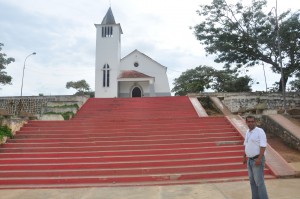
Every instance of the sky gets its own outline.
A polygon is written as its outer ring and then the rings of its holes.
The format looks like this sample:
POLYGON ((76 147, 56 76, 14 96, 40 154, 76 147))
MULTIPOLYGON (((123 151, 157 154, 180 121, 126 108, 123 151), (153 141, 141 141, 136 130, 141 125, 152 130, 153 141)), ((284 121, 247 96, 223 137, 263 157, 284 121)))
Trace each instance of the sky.
MULTIPOLYGON (((201 22, 196 12, 201 4, 210 4, 212 0, 99 0, 0 0, 0 43, 4 44, 1 53, 5 53, 9 57, 15 58, 15 62, 8 65, 5 71, 13 78, 12 85, 0 86, 0 96, 20 96, 22 90, 23 96, 52 95, 73 95, 77 90, 66 88, 66 82, 73 81, 86 80, 94 92, 95 82, 95 61, 96 29, 94 24, 100 24, 108 9, 111 6, 116 22, 121 24, 123 32, 121 40, 121 57, 124 57, 136 49, 163 65, 167 67, 167 74, 171 90, 173 86, 174 79, 179 77, 184 71, 203 65, 211 66, 217 69, 222 69, 223 65, 214 63, 215 56, 211 55, 207 56, 203 46, 196 39, 191 28, 201 22), (22 81, 24 62, 25 64, 23 87, 22 81), (27 56, 36 51, 36 55, 27 56)), ((263 74, 263 70, 261 66, 251 68, 243 73, 249 75, 256 82, 252 86, 253 91, 265 91, 265 82, 270 88, 274 82, 279 80, 280 75, 273 73, 268 65, 265 65, 266 81, 263 74)), ((300 8, 300 1, 290 0, 278 0, 278 13, 291 9, 300 8)), ((275 7, 276 0, 268 0, 268 6, 275 7)), ((234 3, 238 0, 227 0, 234 3)), ((249 2, 249 0, 243 0, 242 2, 249 2)))

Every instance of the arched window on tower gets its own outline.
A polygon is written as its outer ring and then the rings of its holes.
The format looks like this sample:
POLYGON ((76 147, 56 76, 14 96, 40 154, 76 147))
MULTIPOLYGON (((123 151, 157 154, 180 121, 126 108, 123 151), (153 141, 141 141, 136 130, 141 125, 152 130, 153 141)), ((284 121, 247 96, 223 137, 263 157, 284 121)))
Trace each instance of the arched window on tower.
POLYGON ((113 27, 111 26, 104 26, 106 27, 102 27, 102 37, 113 37, 113 27))
POLYGON ((109 66, 108 64, 107 64, 105 64, 103 68, 103 87, 109 87, 109 82, 110 76, 109 69, 110 71, 109 66))

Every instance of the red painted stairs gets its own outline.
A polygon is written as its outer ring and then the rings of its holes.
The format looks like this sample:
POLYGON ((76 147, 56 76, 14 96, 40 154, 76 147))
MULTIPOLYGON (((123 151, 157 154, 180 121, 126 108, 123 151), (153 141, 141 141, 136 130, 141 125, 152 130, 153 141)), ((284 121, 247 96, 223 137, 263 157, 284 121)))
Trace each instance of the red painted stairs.
MULTIPOLYGON (((30 121, 22 127, 15 137, 0 147, 0 188, 35 188, 68 187, 110 186, 151 185, 197 183, 220 181, 247 180, 247 171, 246 166, 242 164, 243 146, 243 138, 225 117, 199 117, 196 112, 188 97, 150 97, 148 98, 135 98, 89 99, 79 111, 74 118, 68 121, 30 121)), ((271 171, 267 167, 265 173, 266 177, 273 178, 271 171)))

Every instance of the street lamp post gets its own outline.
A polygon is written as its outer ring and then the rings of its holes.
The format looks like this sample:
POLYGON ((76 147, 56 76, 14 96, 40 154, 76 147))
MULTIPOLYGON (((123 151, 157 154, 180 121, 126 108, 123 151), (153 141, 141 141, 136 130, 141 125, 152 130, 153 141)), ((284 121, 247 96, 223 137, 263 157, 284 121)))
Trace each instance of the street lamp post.
POLYGON ((32 55, 36 55, 36 52, 34 52, 30 54, 25 58, 23 68, 22 80, 21 89, 21 98, 22 96, 23 85, 24 75, 25 67, 27 58, 31 56, 32 55))
POLYGON ((23 86, 24 75, 26 63, 27 58, 31 56, 32 55, 36 55, 36 52, 34 52, 30 54, 25 58, 23 68, 22 80, 21 89, 21 97, 18 105, 16 110, 16 114, 21 114, 22 108, 23 110, 22 96, 23 92, 22 94, 23 86))

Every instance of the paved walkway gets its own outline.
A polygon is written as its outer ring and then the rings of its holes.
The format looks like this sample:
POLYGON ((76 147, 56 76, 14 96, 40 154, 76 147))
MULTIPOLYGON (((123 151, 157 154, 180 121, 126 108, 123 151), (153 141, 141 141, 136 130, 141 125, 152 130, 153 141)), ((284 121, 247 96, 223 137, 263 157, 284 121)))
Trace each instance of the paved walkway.
MULTIPOLYGON (((22 189, 0 190, 0 198, 7 199, 250 199, 251 197, 250 186, 248 181, 244 181, 240 182, 213 183, 207 184, 182 185, 170 186, 155 186, 133 187, 115 187, 93 188, 60 189, 22 189)), ((299 186, 300 182, 300 178, 294 178, 292 179, 278 179, 266 180, 266 184, 270 199, 293 199, 300 198, 300 190, 299 186)))

